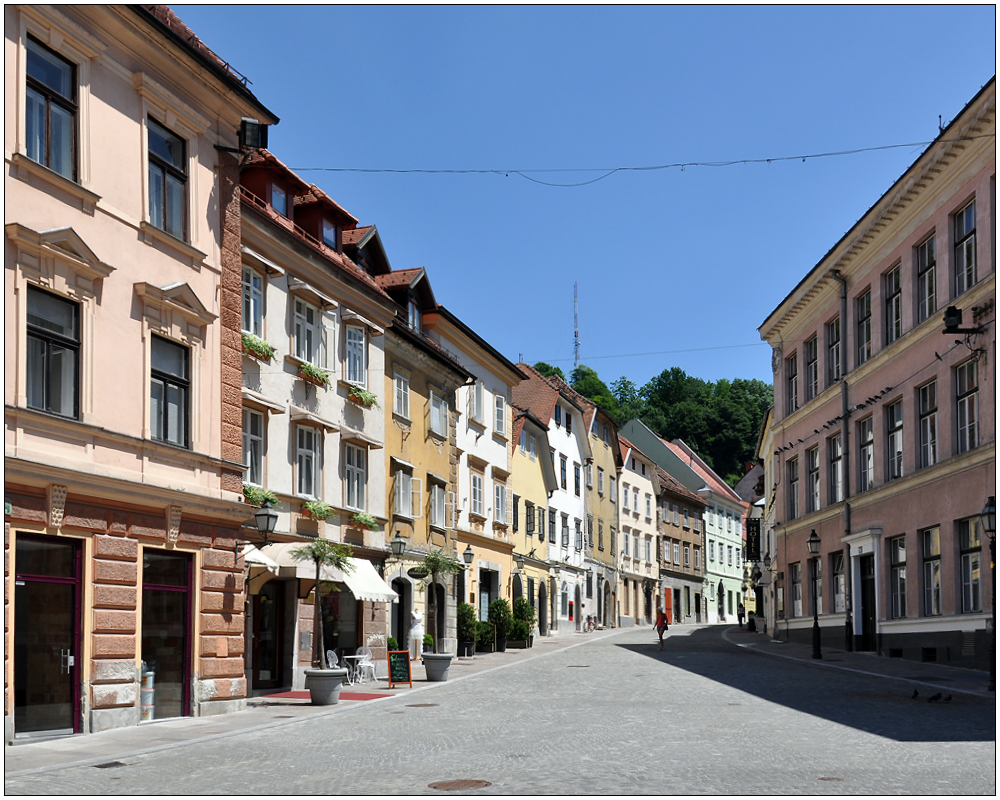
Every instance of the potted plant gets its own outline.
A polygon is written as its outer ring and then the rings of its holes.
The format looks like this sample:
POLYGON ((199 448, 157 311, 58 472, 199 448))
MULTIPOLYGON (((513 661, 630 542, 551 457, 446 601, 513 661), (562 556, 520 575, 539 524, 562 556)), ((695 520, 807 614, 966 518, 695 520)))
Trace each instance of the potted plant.
POLYGON ((360 386, 351 384, 348 390, 348 399, 356 404, 366 408, 379 407, 377 400, 377 396, 372 392, 360 386))
MULTIPOLYGON (((526 641, 524 646, 528 647, 532 646, 533 640, 532 632, 535 628, 537 621, 536 611, 525 597, 520 597, 514 599, 513 606, 513 614, 514 620, 523 622, 528 634, 523 637, 526 641)), ((513 634, 512 638, 518 639, 523 638, 513 634)))
POLYGON ((307 362, 299 362, 299 376, 308 382, 324 388, 328 387, 330 383, 329 373, 307 362))
POLYGON ((399 651, 399 646, 397 640, 393 637, 389 636, 386 642, 387 651, 399 651))
POLYGON ((270 500, 272 506, 278 505, 278 497, 274 492, 264 488, 243 483, 243 495, 246 503, 259 507, 262 506, 265 500, 270 500))
POLYGON ((291 557, 300 561, 313 561, 315 565, 316 584, 314 591, 314 626, 312 668, 305 671, 312 703, 318 705, 334 704, 338 702, 341 688, 344 680, 347 676, 347 670, 343 668, 327 669, 325 659, 326 646, 321 616, 320 575, 322 566, 333 566, 345 572, 352 571, 354 567, 348 560, 352 551, 349 546, 326 539, 316 539, 296 548, 290 552, 291 557))
POLYGON ((530 630, 529 626, 524 620, 514 619, 512 623, 510 637, 506 644, 509 648, 520 649, 529 647, 530 630))
MULTIPOLYGON (((428 627, 436 626, 431 629, 436 629, 437 613, 435 588, 439 577, 453 575, 465 569, 461 562, 441 550, 432 550, 417 565, 428 573, 430 578, 429 591, 429 612, 428 627)), ((428 681, 447 681, 448 671, 454 654, 438 652, 440 643, 435 637, 432 642, 434 652, 422 654, 428 681)))
POLYGON ((378 530, 379 526, 378 523, 373 515, 367 512, 355 512, 350 519, 351 524, 356 527, 364 527, 373 531, 378 530))
POLYGON ((505 598, 497 598, 489 604, 488 619, 496 627, 496 646, 498 652, 504 652, 506 648, 506 642, 510 635, 513 619, 510 603, 505 598))
POLYGON ((434 638, 430 633, 425 633, 423 637, 423 653, 434 653, 434 638))
POLYGON ((332 508, 327 504, 318 500, 307 500, 302 503, 302 512, 303 516, 310 517, 319 520, 326 520, 332 513, 332 508))
POLYGON ((491 623, 484 621, 477 621, 476 653, 493 653, 497 647, 495 646, 496 638, 495 628, 491 623))
POLYGON ((477 636, 477 623, 474 606, 467 603, 458 603, 456 615, 458 646, 458 657, 471 657, 475 651, 477 636))
POLYGON ((268 342, 259 337, 249 333, 242 333, 242 349, 244 354, 254 358, 264 363, 268 363, 273 359, 276 352, 276 348, 268 342))

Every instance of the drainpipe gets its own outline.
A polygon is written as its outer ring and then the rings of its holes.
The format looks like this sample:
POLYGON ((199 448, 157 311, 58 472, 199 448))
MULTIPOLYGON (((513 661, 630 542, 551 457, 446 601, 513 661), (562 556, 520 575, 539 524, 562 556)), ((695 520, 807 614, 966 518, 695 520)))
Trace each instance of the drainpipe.
MULTIPOLYGON (((842 421, 842 437, 843 449, 842 472, 844 500, 844 525, 845 537, 851 533, 850 475, 852 474, 850 456, 849 388, 847 380, 847 322, 848 316, 847 283, 838 270, 834 269, 830 273, 841 285, 841 371, 842 421)), ((844 562, 845 584, 845 651, 853 652, 852 591, 852 569, 849 543, 845 543, 844 562)))

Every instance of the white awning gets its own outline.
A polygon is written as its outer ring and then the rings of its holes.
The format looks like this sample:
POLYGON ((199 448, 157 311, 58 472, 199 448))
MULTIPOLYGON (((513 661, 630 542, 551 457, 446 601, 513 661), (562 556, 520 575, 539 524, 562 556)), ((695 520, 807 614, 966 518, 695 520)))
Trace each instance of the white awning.
MULTIPOLYGON (((395 602, 399 597, 385 582, 375 569, 370 561, 351 557, 347 560, 355 568, 346 573, 335 567, 322 566, 320 570, 320 580, 344 583, 357 599, 378 602, 395 602)), ((268 544, 261 551, 280 566, 279 577, 291 577, 307 580, 315 580, 315 564, 310 561, 297 561, 290 553, 303 543, 268 544)))
POLYGON ((242 550, 241 553, 247 563, 253 566, 265 568, 268 571, 277 574, 280 568, 279 564, 252 545, 245 545, 242 550))

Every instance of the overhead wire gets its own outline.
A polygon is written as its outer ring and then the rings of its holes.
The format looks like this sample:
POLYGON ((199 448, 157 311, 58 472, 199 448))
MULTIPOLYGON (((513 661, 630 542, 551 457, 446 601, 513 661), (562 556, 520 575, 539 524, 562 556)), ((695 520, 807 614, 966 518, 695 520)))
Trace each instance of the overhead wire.
POLYGON ((291 167, 292 171, 301 172, 314 171, 371 174, 390 174, 495 175, 508 177, 513 174, 535 183, 552 187, 572 188, 590 185, 620 172, 640 172, 679 169, 683 171, 689 167, 726 167, 740 165, 763 164, 845 156, 903 148, 925 147, 935 143, 946 144, 970 141, 985 138, 995 138, 995 132, 981 135, 884 145, 843 150, 770 157, 746 158, 717 161, 692 161, 640 166, 562 168, 504 169, 439 169, 421 168, 405 169, 338 167, 291 167), (571 173, 574 172, 601 172, 605 174, 589 180, 572 183, 558 183, 530 177, 536 174, 571 173))
MULTIPOLYGON (((588 361, 602 359, 636 357, 699 352, 717 350, 764 346, 768 344, 765 342, 756 342, 756 343, 732 345, 715 346, 651 352, 604 355, 581 357, 580 361, 588 361)), ((547 363, 552 363, 574 361, 575 359, 571 357, 569 358, 539 359, 547 363)))

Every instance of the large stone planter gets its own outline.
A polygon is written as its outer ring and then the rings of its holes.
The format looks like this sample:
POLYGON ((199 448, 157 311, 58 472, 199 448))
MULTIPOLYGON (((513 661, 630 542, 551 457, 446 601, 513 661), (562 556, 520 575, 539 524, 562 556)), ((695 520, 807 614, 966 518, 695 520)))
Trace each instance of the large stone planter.
POLYGON ((453 656, 451 653, 437 654, 424 652, 422 657, 426 673, 426 677, 428 681, 446 681, 448 677, 448 673, 453 656))
POLYGON ((306 685, 310 692, 311 703, 315 705, 338 704, 343 683, 347 676, 347 669, 343 668, 333 669, 305 669, 306 685))
POLYGON ((458 642, 458 657, 473 657, 476 647, 475 642, 458 642))

